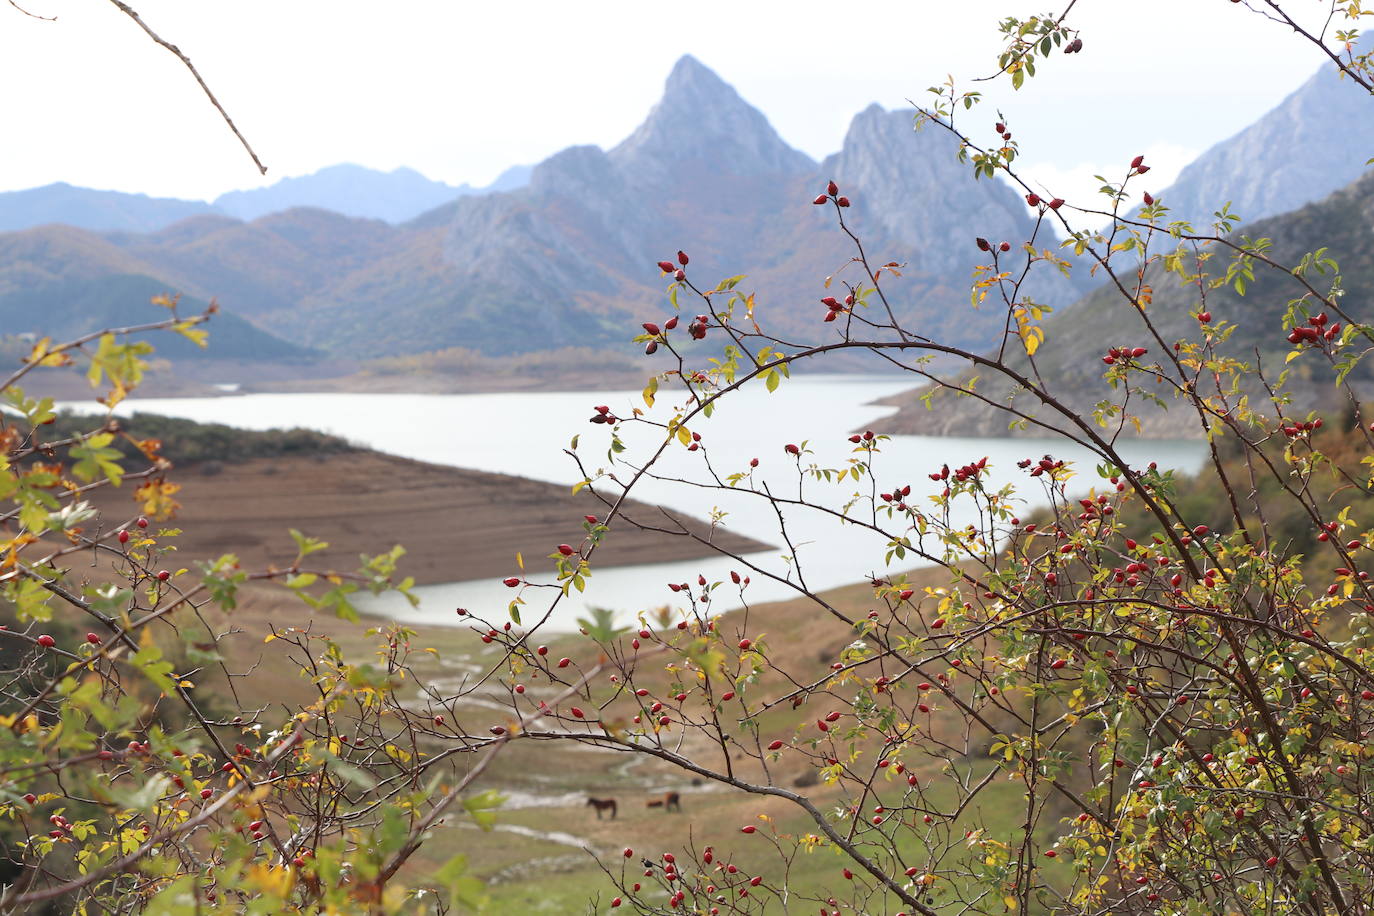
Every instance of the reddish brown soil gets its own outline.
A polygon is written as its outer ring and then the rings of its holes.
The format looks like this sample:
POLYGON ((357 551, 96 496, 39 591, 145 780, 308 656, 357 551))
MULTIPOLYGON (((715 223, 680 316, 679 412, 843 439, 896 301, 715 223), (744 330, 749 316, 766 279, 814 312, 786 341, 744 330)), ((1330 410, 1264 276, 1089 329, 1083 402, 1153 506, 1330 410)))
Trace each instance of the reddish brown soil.
MULTIPOLYGON (((313 569, 355 570, 360 553, 378 554, 399 543, 407 548, 400 570, 422 584, 511 575, 517 572, 515 553, 522 553, 530 569, 549 569, 547 557, 561 542, 579 546, 584 537, 583 515, 605 516, 605 507, 585 490, 575 496, 565 487, 522 478, 427 464, 371 451, 321 456, 254 459, 219 469, 194 465, 174 470, 169 477, 183 486, 176 498, 184 505, 170 525, 180 527, 177 565, 234 552, 247 570, 290 565, 296 552, 289 528, 328 541, 331 548, 310 558, 313 569)), ((687 537, 632 530, 622 524, 623 530, 613 529, 595 554, 597 566, 658 562, 707 555, 710 549, 687 537)), ((129 485, 97 491, 93 499, 110 523, 118 524, 137 514, 129 485)), ((766 546, 720 529, 710 535, 708 523, 690 520, 691 529, 732 551, 759 550, 766 546)), ((663 523, 658 509, 634 502, 629 507, 630 516, 663 523)))

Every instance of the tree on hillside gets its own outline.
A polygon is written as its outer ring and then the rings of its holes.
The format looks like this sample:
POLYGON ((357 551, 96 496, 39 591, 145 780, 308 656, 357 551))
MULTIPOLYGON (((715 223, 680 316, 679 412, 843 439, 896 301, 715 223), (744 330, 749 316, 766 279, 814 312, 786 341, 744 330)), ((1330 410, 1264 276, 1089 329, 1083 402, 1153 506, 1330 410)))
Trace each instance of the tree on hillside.
MULTIPOLYGON (((601 861, 608 891, 587 906, 657 913, 1363 913, 1374 898, 1369 733, 1374 723, 1374 600, 1363 550, 1374 549, 1374 437, 1357 384, 1374 325, 1323 249, 1285 266, 1223 211, 1215 228, 1180 224, 1140 186, 1150 164, 1138 156, 1103 185, 1103 205, 1073 204, 1021 183, 1040 241, 968 238, 985 258, 971 285, 979 307, 1005 313, 1004 344, 992 354, 961 350, 902 327, 885 304, 904 267, 898 254, 867 251, 846 220, 854 205, 835 181, 798 206, 826 207, 853 253, 813 306, 818 334, 808 343, 768 335, 768 305, 734 277, 712 285, 683 250, 659 263, 672 312, 634 340, 664 365, 634 410, 594 407, 591 432, 569 446, 607 510, 587 519, 583 542, 550 547, 560 589, 510 576, 510 607, 463 612, 500 660, 454 687, 426 680, 413 632, 396 624, 369 630, 377 652, 366 663, 312 625, 271 630, 272 664, 239 671, 230 662, 235 601, 251 580, 277 580, 323 618, 353 618, 356 593, 396 587, 399 548, 368 559, 351 575, 311 567, 320 543, 304 535, 278 568, 251 573, 227 556, 194 572, 173 569, 175 483, 153 440, 118 443, 118 424, 50 438, 51 404, 18 390, 34 369, 80 359, 113 405, 138 383, 149 349, 132 332, 200 333, 201 316, 152 323, 57 345, 41 340, 9 380, 0 472, 0 591, 16 619, 0 636, 7 698, 0 730, 0 806, 12 868, 0 913, 53 905, 90 912, 437 912, 481 909, 481 893, 459 854, 429 874, 412 867, 440 825, 464 816, 489 827, 496 796, 482 792, 502 755, 524 746, 588 745, 654 761, 733 793, 739 822, 704 821, 655 850, 630 849, 601 861), (758 468, 711 465, 710 413, 746 386, 787 386, 791 369, 859 350, 910 373, 930 394, 999 409, 1009 425, 1037 426, 1063 447, 1022 461, 1023 489, 993 486, 985 458, 921 468, 892 466, 885 434, 855 430, 846 462, 825 464, 802 437, 760 453, 792 470, 786 491, 767 483, 758 468), (678 449, 701 461, 703 500, 728 490, 768 505, 793 564, 784 576, 737 554, 728 579, 665 583, 673 602, 627 629, 610 613, 590 616, 566 656, 541 645, 540 630, 563 596, 586 585, 600 542, 626 526, 625 501, 678 449), (1095 369, 1093 411, 1077 412, 1046 363, 1048 306, 1020 293, 1028 275, 1068 268, 1047 237, 1052 224, 1113 292, 1112 339, 1067 339, 1095 369), (833 516, 885 543, 861 599, 811 590, 791 526, 804 513, 833 516), (1207 459, 1196 478, 1125 458, 1121 442, 1142 402, 1186 414, 1204 438, 1207 459), (1270 271, 1300 286, 1272 327, 1250 328, 1251 313, 1211 311, 1216 290, 1246 294, 1270 271), (244 702, 248 684, 269 680, 285 658, 312 694, 293 704, 244 702), (748 600, 750 582, 771 575, 797 594, 790 631, 748 600), (92 514, 84 491, 137 481, 140 511, 117 521, 92 514), (1152 306, 1161 282, 1189 292, 1187 333, 1166 335, 1152 306), (1298 375, 1322 380, 1340 408, 1313 408, 1288 393, 1298 375), (953 362, 1009 384, 1036 412, 989 395, 953 362), (1105 230, 1074 231, 1073 212, 1108 216, 1105 230), (655 432, 645 452, 625 444, 634 426, 655 432), (1239 334, 1273 341, 1262 353, 1230 345, 1239 334), (746 611, 715 613, 727 594, 746 611)), ((968 166, 987 179, 1020 182, 1010 124, 982 114, 976 96, 940 86, 919 121, 957 136, 968 166)), ((1072 2, 1061 15, 1004 20, 996 75, 1021 89, 1048 62, 1067 66, 1090 39, 1074 30, 1072 2)), ((1332 61, 1369 89, 1370 61, 1349 51, 1355 32, 1321 33, 1267 0, 1242 5, 1296 28, 1311 43, 1346 43, 1332 61)), ((1331 3, 1332 22, 1355 21, 1358 4, 1331 3)))

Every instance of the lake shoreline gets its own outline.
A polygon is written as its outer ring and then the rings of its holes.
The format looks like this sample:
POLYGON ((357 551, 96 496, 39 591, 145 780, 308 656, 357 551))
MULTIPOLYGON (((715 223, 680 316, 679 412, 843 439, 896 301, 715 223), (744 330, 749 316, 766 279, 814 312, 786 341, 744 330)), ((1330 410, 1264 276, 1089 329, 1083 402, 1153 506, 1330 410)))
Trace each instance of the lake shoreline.
MULTIPOLYGON (((349 572, 357 567, 359 555, 383 553, 398 543, 407 549, 398 571, 424 585, 519 575, 517 552, 532 573, 546 574, 553 566, 548 556, 562 542, 578 547, 584 539, 583 515, 605 516, 606 507, 586 490, 574 496, 567 487, 519 477, 426 463, 368 450, 340 454, 262 458, 222 465, 205 464, 174 468, 168 478, 182 487, 176 497, 183 507, 167 525, 184 529, 168 562, 183 568, 233 552, 245 569, 287 568, 296 555, 289 528, 329 542, 330 548, 306 560, 309 568, 349 572)), ((613 529, 593 555, 597 567, 649 564, 711 555, 710 548, 688 537, 636 532, 633 537, 613 529)), ((735 553, 767 549, 767 545, 696 519, 684 519, 690 530, 735 553)), ((127 488, 94 490, 91 500, 112 521, 137 513, 127 488)), ((646 503, 627 501, 625 511, 644 516, 657 511, 646 503)))

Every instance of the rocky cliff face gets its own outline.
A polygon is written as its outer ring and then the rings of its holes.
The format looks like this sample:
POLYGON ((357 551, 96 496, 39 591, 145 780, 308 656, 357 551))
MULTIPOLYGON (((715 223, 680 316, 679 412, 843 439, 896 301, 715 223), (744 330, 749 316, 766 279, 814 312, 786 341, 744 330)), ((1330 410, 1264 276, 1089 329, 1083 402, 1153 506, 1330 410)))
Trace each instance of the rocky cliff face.
POLYGON ((1374 102, 1362 88, 1341 76, 1336 66, 1328 63, 1278 106, 1246 129, 1208 150, 1182 171, 1174 184, 1157 196, 1171 208, 1170 219, 1186 219, 1199 228, 1210 225, 1213 213, 1230 200, 1232 210, 1247 222, 1298 208, 1351 183, 1365 171, 1365 162, 1374 155, 1374 102))
POLYGON ((609 152, 610 157, 632 180, 673 183, 675 170, 680 166, 698 167, 702 164, 737 175, 775 175, 803 173, 815 167, 812 159, 790 147, 778 136, 762 113, 742 99, 735 90, 693 57, 687 54, 678 61, 667 78, 663 97, 634 132, 609 152))
POLYGON ((969 164, 957 161, 958 140, 934 125, 916 130, 912 111, 886 111, 875 104, 854 117, 840 152, 824 160, 820 172, 839 177, 890 238, 911 244, 915 261, 928 270, 941 271, 964 269, 972 259, 966 255, 976 236, 1018 242, 1027 239, 1034 223, 1027 205, 1008 187, 996 181, 974 181, 969 164))

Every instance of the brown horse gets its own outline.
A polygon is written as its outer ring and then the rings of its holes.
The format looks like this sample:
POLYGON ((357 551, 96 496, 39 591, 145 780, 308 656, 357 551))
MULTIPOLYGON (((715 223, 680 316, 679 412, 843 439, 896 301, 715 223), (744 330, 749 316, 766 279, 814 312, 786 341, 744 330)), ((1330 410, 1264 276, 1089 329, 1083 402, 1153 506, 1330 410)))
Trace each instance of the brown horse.
POLYGON ((601 799, 589 797, 586 804, 594 808, 598 820, 602 819, 602 812, 609 810, 610 819, 615 819, 617 812, 617 802, 613 799, 601 799))
POLYGON ((646 803, 646 807, 653 808, 662 807, 667 812, 675 811, 681 813, 680 798, 679 792, 671 791, 665 794, 662 799, 651 800, 646 803))

